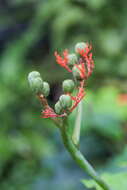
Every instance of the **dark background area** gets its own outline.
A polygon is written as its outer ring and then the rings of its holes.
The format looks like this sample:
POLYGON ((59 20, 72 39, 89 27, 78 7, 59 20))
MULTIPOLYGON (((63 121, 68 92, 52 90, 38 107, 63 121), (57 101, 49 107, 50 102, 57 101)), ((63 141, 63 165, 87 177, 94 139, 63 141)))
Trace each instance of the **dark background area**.
MULTIPOLYGON (((58 190, 84 190, 81 180, 88 177, 73 161, 63 146, 58 129, 49 120, 40 118, 41 110, 41 105, 29 88, 27 80, 27 74, 33 70, 40 71, 43 79, 49 82, 51 87, 51 92, 48 98, 50 104, 54 105, 62 91, 61 86, 63 80, 72 76, 67 72, 55 63, 54 51, 57 50, 61 53, 66 47, 70 52, 74 52, 74 45, 78 42, 88 42, 92 44, 93 48, 93 55, 95 63, 95 69, 93 75, 88 81, 86 90, 87 94, 84 100, 84 106, 81 136, 81 150, 86 157, 101 174, 107 172, 114 175, 113 180, 119 184, 121 190, 127 190, 127 185, 126 178, 123 177, 115 178, 116 174, 122 175, 126 173, 127 155, 127 150, 126 146, 127 138, 127 10, 127 0, 118 1, 114 0, 60 0, 56 1, 52 0, 1 0, 0 3, 0 189, 3 190, 49 190, 53 189, 58 190), (124 180, 124 188, 120 183, 120 179, 124 180)), ((73 126, 75 117, 75 112, 70 117, 70 125, 73 126)))

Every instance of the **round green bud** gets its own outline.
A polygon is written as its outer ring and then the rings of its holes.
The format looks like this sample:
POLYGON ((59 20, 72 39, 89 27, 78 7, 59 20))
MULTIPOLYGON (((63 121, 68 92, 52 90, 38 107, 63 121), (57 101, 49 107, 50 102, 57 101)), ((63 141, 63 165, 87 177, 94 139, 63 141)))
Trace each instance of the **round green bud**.
POLYGON ((66 79, 68 80, 64 80, 62 85, 63 89, 64 92, 67 93, 72 93, 74 89, 75 85, 73 81, 74 80, 66 79))
MULTIPOLYGON (((75 65, 72 70, 73 75, 75 79, 79 80, 82 79, 80 73, 80 71, 75 65)), ((80 68, 80 65, 79 66, 80 68)))
POLYGON ((81 43, 77 43, 75 46, 75 52, 78 53, 79 53, 79 50, 82 50, 86 48, 87 46, 87 44, 83 42, 79 42, 81 43))
POLYGON ((72 106, 72 101, 69 95, 61 95, 59 99, 61 107, 65 109, 66 108, 68 108, 72 106))
POLYGON ((32 79, 39 77, 41 77, 39 72, 37 71, 33 71, 29 73, 28 76, 28 81, 30 81, 32 79))
POLYGON ((73 53, 74 54, 69 54, 67 58, 68 58, 68 65, 71 66, 72 66, 77 63, 78 59, 76 55, 73 53))
POLYGON ((57 114, 61 114, 62 112, 62 108, 60 102, 58 101, 55 105, 55 111, 57 114))
POLYGON ((42 92, 45 97, 47 97, 49 95, 50 91, 50 87, 48 83, 47 82, 43 82, 43 88, 42 92))
POLYGON ((40 77, 36 77, 36 78, 29 79, 29 82, 30 86, 34 93, 39 94, 41 94, 43 91, 43 81, 40 77))

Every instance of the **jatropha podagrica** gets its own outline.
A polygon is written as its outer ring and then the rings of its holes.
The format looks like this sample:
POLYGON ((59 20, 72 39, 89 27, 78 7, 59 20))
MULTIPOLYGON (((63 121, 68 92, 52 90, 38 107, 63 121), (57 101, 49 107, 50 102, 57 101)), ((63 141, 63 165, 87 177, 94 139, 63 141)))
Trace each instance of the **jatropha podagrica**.
POLYGON ((72 73, 74 80, 69 79, 65 80, 64 80, 62 85, 64 94, 60 96, 58 102, 55 104, 54 109, 50 107, 46 98, 49 94, 50 90, 49 84, 48 83, 43 81, 41 77, 39 72, 35 71, 33 71, 28 75, 28 79, 30 86, 35 93, 38 97, 43 106, 43 111, 42 109, 41 115, 43 118, 47 118, 64 117, 68 115, 74 110, 85 95, 85 85, 87 80, 90 76, 92 73, 94 66, 94 62, 92 58, 92 51, 91 53, 92 46, 87 43, 81 42, 76 44, 75 49, 75 53, 69 54, 68 50, 64 50, 63 52, 63 56, 60 56, 57 51, 53 54, 55 55, 57 64, 58 64, 64 68, 69 72, 72 73))
POLYGON ((79 149, 80 133, 81 117, 82 111, 80 102, 84 98, 85 94, 85 88, 86 82, 92 73, 94 68, 94 62, 92 58, 92 51, 91 53, 92 46, 87 43, 82 42, 76 44, 75 49, 75 53, 69 54, 68 50, 63 51, 63 56, 61 56, 55 51, 56 62, 61 66, 67 70, 68 72, 72 73, 74 80, 70 79, 64 80, 62 84, 63 92, 64 92, 59 98, 58 102, 55 104, 54 109, 50 107, 47 100, 47 96, 49 95, 50 89, 49 84, 43 81, 41 77, 39 72, 35 71, 28 74, 28 79, 30 86, 39 99, 42 105, 42 111, 41 116, 44 118, 51 118, 60 130, 64 145, 72 157, 81 168, 86 172, 87 172, 90 177, 104 190, 112 190, 105 182, 96 172, 94 169, 82 154, 79 149), (68 116, 78 105, 76 120, 75 125, 73 128, 72 133, 69 132, 68 116))

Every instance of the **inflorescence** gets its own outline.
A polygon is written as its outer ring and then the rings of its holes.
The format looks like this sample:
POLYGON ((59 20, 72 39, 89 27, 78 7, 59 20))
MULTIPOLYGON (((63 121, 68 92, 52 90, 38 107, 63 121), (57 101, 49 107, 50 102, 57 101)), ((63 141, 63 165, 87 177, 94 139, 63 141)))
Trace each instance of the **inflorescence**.
POLYGON ((55 104, 54 109, 50 107, 46 98, 49 94, 50 90, 49 84, 48 83, 43 81, 41 77, 39 72, 35 71, 30 72, 28 76, 28 79, 30 86, 35 93, 39 99, 43 106, 43 111, 42 109, 41 115, 43 118, 47 118, 64 117, 68 115, 76 108, 80 101, 84 98, 85 94, 85 85, 88 78, 89 78, 93 71, 94 67, 94 62, 92 58, 92 51, 91 53, 92 46, 87 43, 81 42, 76 44, 75 49, 75 53, 69 54, 68 50, 64 50, 63 52, 63 56, 60 56, 57 51, 53 54, 55 55, 57 64, 58 64, 64 68, 69 72, 72 73, 74 80, 68 79, 63 81, 62 87, 63 89, 64 94, 60 96, 58 102, 55 104))

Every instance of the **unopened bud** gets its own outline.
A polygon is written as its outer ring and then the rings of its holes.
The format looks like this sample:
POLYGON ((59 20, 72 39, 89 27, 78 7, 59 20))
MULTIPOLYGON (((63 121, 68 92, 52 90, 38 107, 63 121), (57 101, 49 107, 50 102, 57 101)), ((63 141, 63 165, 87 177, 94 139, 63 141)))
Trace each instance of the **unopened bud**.
POLYGON ((32 79, 28 78, 28 79, 30 86, 34 93, 39 94, 41 94, 43 91, 43 82, 41 78, 39 77, 35 77, 37 78, 30 78, 32 79))
POLYGON ((87 46, 87 44, 83 42, 79 42, 81 43, 77 43, 75 46, 75 52, 78 53, 80 52, 78 51, 84 50, 87 46))
POLYGON ((63 87, 63 91, 66 93, 72 93, 74 89, 75 85, 73 81, 74 80, 66 79, 68 80, 64 80, 62 85, 63 87))
POLYGON ((28 76, 28 81, 30 81, 32 79, 39 77, 41 77, 39 72, 37 71, 33 71, 29 73, 28 76))
POLYGON ((69 54, 68 57, 68 65, 71 66, 72 66, 77 63, 78 60, 76 55, 73 53, 74 54, 69 54))
POLYGON ((64 108, 68 108, 72 106, 72 101, 69 95, 61 95, 59 100, 60 102, 60 106, 61 104, 62 108, 66 109, 64 108))
POLYGON ((57 114, 61 114, 62 112, 62 107, 59 101, 55 104, 55 111, 57 114))
POLYGON ((47 97, 49 95, 50 91, 50 87, 48 83, 47 82, 43 82, 43 92, 42 92, 45 97, 47 97))

